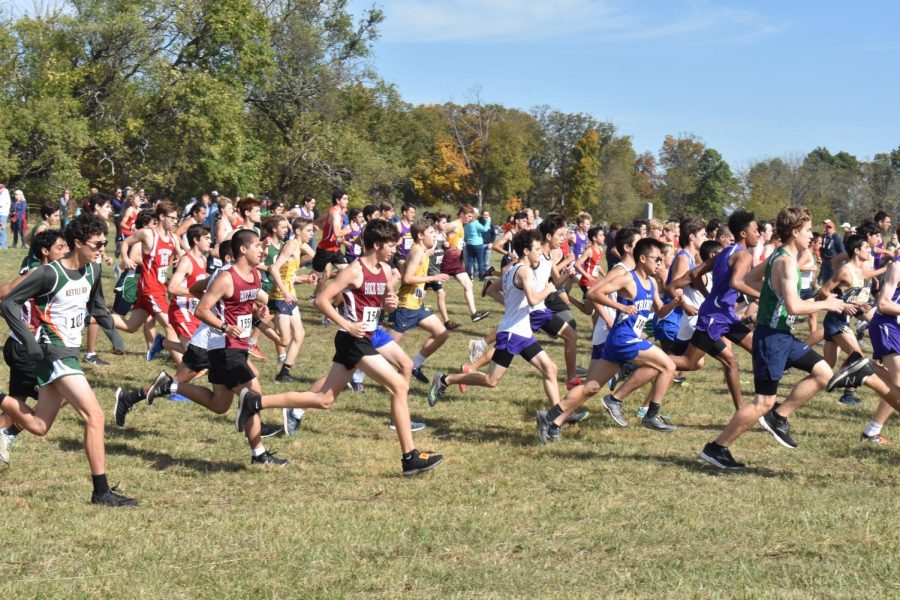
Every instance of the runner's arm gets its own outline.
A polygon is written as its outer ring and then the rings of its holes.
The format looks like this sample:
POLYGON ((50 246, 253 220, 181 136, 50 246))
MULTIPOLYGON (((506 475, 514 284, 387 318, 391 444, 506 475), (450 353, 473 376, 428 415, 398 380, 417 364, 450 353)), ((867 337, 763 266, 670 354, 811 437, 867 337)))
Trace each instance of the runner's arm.
POLYGON ((772 267, 772 276, 773 286, 781 289, 776 289, 781 295, 784 300, 786 310, 791 315, 802 315, 813 314, 823 310, 835 312, 845 312, 845 303, 839 299, 833 296, 821 301, 805 301, 801 299, 797 291, 798 284, 795 260, 785 257, 781 257, 775 261, 772 267))
MULTIPOLYGON (((223 298, 232 295, 234 290, 232 278, 226 274, 222 274, 226 276, 217 276, 204 294, 200 297, 200 301, 195 310, 195 316, 201 321, 216 330, 221 331, 224 320, 216 316, 212 311, 213 306, 223 298)), ((224 333, 236 338, 241 337, 242 329, 234 325, 226 325, 224 333)))
POLYGON ((754 281, 759 273, 764 271, 764 262, 751 269, 752 258, 747 252, 740 252, 735 259, 732 269, 731 278, 729 283, 731 287, 749 298, 759 299, 760 295, 759 291, 751 286, 750 282, 754 281))
POLYGON ((22 305, 30 299, 52 291, 56 281, 56 277, 52 267, 44 265, 32 271, 8 293, 0 305, 0 310, 10 329, 25 346, 30 357, 36 360, 43 358, 43 352, 33 333, 22 318, 22 305))
POLYGON ((888 268, 877 297, 876 304, 877 311, 886 316, 900 316, 900 304, 895 303, 892 299, 895 291, 900 281, 900 263, 892 262, 888 268))
POLYGON ((541 292, 536 292, 533 271, 530 267, 522 265, 515 274, 515 283, 522 289, 527 300, 530 306, 534 306, 545 300, 548 296, 557 290, 552 282, 548 283, 541 292))
POLYGON ((181 259, 178 263, 176 268, 167 286, 167 292, 173 296, 185 296, 190 295, 190 291, 186 286, 186 280, 191 275, 193 266, 191 261, 187 259, 181 259))

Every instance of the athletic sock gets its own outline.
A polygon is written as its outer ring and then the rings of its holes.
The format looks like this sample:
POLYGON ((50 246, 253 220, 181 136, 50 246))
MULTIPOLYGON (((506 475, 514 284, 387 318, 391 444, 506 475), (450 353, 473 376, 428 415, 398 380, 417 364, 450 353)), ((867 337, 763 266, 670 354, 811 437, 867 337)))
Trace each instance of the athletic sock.
POLYGON ((141 400, 146 398, 146 393, 144 389, 142 388, 141 387, 138 391, 138 399, 141 400))
POLYGON ((610 393, 612 394, 609 394, 609 399, 618 403, 621 405, 622 403, 622 401, 615 397, 614 393, 610 393))
POLYGON ((872 437, 880 434, 880 432, 882 429, 882 425, 872 420, 865 429, 864 434, 868 437, 872 437))
POLYGON ((174 381, 170 384, 168 392, 170 394, 176 394, 178 393, 178 389, 179 383, 175 381, 174 381))
POLYGON ((96 357, 96 353, 94 352, 85 352, 84 356, 86 360, 87 359, 91 358, 96 357))
MULTIPOLYGON (((22 431, 19 427, 15 425, 11 425, 5 429, 5 432, 9 435, 15 436, 18 435, 22 431)), ((879 427, 879 432, 880 430, 880 425, 879 427)))
POLYGON ((414 356, 413 362, 414 370, 422 367, 426 359, 420 352, 414 356))
POLYGON ((356 370, 355 370, 352 376, 352 381, 355 383, 362 383, 365 377, 365 373, 362 370, 358 369, 356 370))
POLYGON ((286 359, 286 354, 279 354, 278 357, 278 362, 282 362, 283 363, 286 359))
POLYGON ((440 383, 445 387, 449 385, 446 379, 446 375, 441 375, 440 379, 440 383))
POLYGON ((266 451, 264 446, 261 445, 260 447, 254 448, 251 449, 251 454, 253 457, 257 457, 263 455, 266 451))
POLYGON ((709 443, 714 449, 719 450, 723 450, 728 448, 720 444, 715 441, 713 441, 709 443))
POLYGON ((407 453, 402 454, 402 460, 405 461, 410 461, 413 456, 415 450, 414 450, 407 453))
POLYGON ((301 408, 295 408, 290 410, 292 410, 292 412, 293 416, 298 419, 302 419, 305 413, 305 409, 301 408))
POLYGON ((94 494, 99 497, 109 491, 109 487, 107 477, 105 473, 100 475, 91 475, 94 489, 94 494))
POLYGON ((547 413, 547 418, 552 422, 561 415, 562 415, 564 411, 560 404, 555 404, 547 413))
POLYGON ((650 402, 648 406, 647 412, 645 416, 646 419, 652 419, 657 417, 659 410, 661 405, 658 403, 650 402))
POLYGON ((858 352, 854 351, 847 357, 846 364, 850 364, 864 357, 863 356, 863 355, 858 352))

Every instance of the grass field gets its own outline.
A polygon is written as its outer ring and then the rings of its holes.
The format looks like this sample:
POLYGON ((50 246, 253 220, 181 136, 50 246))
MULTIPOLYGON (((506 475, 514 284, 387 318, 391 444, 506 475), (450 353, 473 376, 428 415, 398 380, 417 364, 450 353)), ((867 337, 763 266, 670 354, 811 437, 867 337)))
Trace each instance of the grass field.
MULTIPOLYGON (((541 447, 535 436, 534 411, 544 404, 539 378, 529 365, 518 361, 496 391, 449 389, 448 400, 429 410, 423 386, 414 382, 410 400, 414 418, 429 423, 416 437, 418 448, 443 452, 446 462, 434 472, 412 479, 401 478, 397 437, 387 426, 389 408, 386 394, 372 383, 363 395, 343 394, 331 411, 308 412, 298 437, 266 439, 267 446, 292 461, 285 469, 250 469, 248 445, 229 420, 190 404, 164 401, 135 407, 124 430, 111 425, 114 388, 145 383, 166 363, 145 363, 143 339, 128 337, 129 354, 113 358, 102 335, 99 350, 114 365, 86 369, 106 412, 109 480, 142 502, 136 509, 110 510, 89 505, 90 483, 77 417, 65 408, 48 437, 19 436, 9 469, 0 472, 0 585, 8 598, 193 598, 444 597, 497 598, 704 597, 743 598, 900 597, 898 448, 863 445, 856 440, 877 404, 872 394, 861 390, 863 404, 852 409, 836 403, 837 395, 820 395, 791 420, 801 446, 788 451, 759 429, 749 432, 734 446, 735 457, 748 463, 746 473, 722 474, 700 463, 697 453, 729 419, 732 405, 715 362, 667 395, 663 410, 679 430, 659 435, 636 425, 621 430, 602 414, 597 397, 588 404, 594 415, 581 425, 564 429, 564 442, 541 447)), ((310 382, 330 367, 334 327, 324 329, 310 303, 303 303, 307 337, 296 372, 310 382)), ((427 363, 428 370, 457 368, 467 355, 467 340, 497 325, 500 308, 493 305, 491 318, 453 333, 447 346, 427 363)), ((13 278, 22 251, 0 251, 0 274, 13 278)), ((259 362, 264 389, 276 391, 274 361, 259 362)), ((464 312, 459 285, 450 284, 451 311, 462 322, 464 312)), ((586 366, 589 350, 588 319, 581 318, 581 355, 586 366)), ((424 337, 415 331, 402 344, 412 354, 424 337)), ((561 366, 562 345, 541 340, 561 366)), ((740 355, 749 395, 749 356, 740 355)), ((634 395, 626 404, 631 416, 642 398, 634 395)), ((892 420, 883 433, 900 441, 892 420)), ((280 422, 280 413, 268 412, 263 419, 280 422)), ((104 281, 111 299, 111 271, 104 281)))

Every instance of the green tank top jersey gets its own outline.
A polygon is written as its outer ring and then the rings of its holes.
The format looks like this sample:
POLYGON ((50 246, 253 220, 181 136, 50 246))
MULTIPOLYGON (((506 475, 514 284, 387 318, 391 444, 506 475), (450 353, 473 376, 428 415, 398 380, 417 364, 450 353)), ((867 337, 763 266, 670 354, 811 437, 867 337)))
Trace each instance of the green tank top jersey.
MULTIPOLYGON (((273 265, 278 256, 283 245, 283 242, 277 246, 272 244, 268 245, 266 254, 263 265, 268 266, 273 265)), ((261 273, 261 288, 266 294, 270 294, 275 288, 274 281, 268 271, 266 271, 261 273)))
POLYGON ((40 322, 38 337, 39 342, 74 348, 80 347, 88 303, 97 272, 92 264, 86 265, 83 273, 77 278, 71 278, 68 272, 57 262, 53 262, 47 267, 53 270, 56 278, 55 285, 51 291, 34 299, 40 322))
MULTIPOLYGON (((757 318, 757 322, 773 329, 791 332, 795 316, 788 314, 783 296, 779 295, 772 286, 771 276, 772 266, 777 259, 788 254, 783 248, 779 248, 768 259, 766 265, 763 285, 761 291, 757 318)), ((800 270, 795 260, 795 267, 797 271, 797 291, 799 296, 800 288, 800 270)))

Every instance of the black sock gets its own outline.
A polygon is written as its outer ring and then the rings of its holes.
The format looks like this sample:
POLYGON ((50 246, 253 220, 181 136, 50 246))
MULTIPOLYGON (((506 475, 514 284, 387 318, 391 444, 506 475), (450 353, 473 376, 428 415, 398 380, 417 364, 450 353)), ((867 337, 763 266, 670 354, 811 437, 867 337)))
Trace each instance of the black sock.
POLYGON ((251 407, 254 413, 259 413, 262 409, 262 396, 258 394, 254 394, 252 402, 251 407))
POLYGON ((713 447, 714 449, 718 450, 722 450, 726 449, 726 447, 719 444, 715 441, 711 441, 709 445, 713 447))
POLYGON ((14 436, 19 434, 22 430, 17 426, 14 424, 6 428, 6 432, 10 435, 14 436))
POLYGON ((402 460, 407 461, 411 460, 416 452, 415 448, 413 450, 409 452, 402 455, 402 460))
POLYGON ((291 365, 289 365, 285 363, 283 363, 281 369, 279 373, 279 375, 289 375, 290 373, 291 365))
POLYGON ((138 390, 138 398, 139 400, 147 398, 146 393, 143 388, 142 388, 138 390))
POLYGON ((446 376, 447 375, 442 375, 440 379, 440 381, 441 385, 446 387, 446 386, 450 385, 447 383, 446 376))
POLYGON ((775 419, 781 422, 786 422, 787 418, 780 415, 776 412, 778 407, 777 406, 772 409, 771 413, 775 419))
POLYGON ((645 418, 650 419, 657 417, 660 408, 660 404, 652 402, 650 402, 648 408, 645 418))
POLYGON ((110 489, 108 483, 106 473, 99 475, 92 475, 92 479, 94 490, 94 494, 98 496, 105 494, 110 489))
POLYGON ((560 404, 556 404, 548 411, 547 416, 550 421, 553 421, 560 416, 564 412, 560 404))
POLYGON ((854 351, 847 357, 846 364, 851 364, 856 361, 864 357, 858 352, 854 351))
POLYGON ((613 392, 610 394, 609 395, 609 399, 618 403, 621 405, 622 403, 622 401, 615 397, 613 392))

